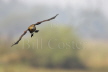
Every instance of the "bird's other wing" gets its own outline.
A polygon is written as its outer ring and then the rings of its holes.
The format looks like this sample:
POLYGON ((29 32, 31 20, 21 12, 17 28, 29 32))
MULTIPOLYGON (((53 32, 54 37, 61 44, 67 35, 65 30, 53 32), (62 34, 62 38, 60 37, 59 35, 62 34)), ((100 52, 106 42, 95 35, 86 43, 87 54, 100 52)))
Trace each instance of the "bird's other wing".
POLYGON ((27 32, 29 30, 24 31, 24 32, 20 37, 17 42, 14 43, 11 47, 19 43, 19 42, 22 38, 27 32))
POLYGON ((56 18, 58 15, 57 13, 56 16, 53 17, 42 21, 36 23, 35 25, 38 25, 42 23, 42 22, 49 21, 56 18))

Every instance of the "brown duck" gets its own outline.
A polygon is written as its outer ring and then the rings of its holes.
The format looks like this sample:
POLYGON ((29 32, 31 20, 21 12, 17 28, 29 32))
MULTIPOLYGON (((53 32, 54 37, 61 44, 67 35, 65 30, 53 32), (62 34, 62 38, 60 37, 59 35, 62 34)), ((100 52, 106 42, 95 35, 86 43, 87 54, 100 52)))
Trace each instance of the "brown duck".
POLYGON ((58 14, 57 15, 51 18, 38 22, 29 26, 28 29, 24 31, 24 32, 20 37, 17 42, 14 43, 11 47, 19 43, 19 42, 22 38, 27 32, 28 30, 31 34, 31 38, 33 36, 34 32, 37 33, 40 31, 35 29, 37 28, 34 26, 41 24, 42 22, 49 21, 53 19, 55 19, 58 14))

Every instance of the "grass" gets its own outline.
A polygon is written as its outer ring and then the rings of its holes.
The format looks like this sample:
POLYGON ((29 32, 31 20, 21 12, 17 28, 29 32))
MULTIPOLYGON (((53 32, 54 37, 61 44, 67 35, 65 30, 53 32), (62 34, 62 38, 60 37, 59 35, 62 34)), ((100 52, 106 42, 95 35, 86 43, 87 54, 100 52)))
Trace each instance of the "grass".
POLYGON ((41 68, 36 68, 32 67, 19 64, 15 64, 17 65, 1 65, 0 68, 0 72, 102 72, 104 71, 100 71, 88 70, 79 70, 65 69, 55 69, 41 68))
POLYGON ((106 41, 84 41, 88 43, 83 44, 83 48, 81 51, 80 49, 79 56, 81 60, 88 68, 101 69, 108 69, 108 55, 107 57, 108 53, 108 43, 107 45, 108 42, 106 41))

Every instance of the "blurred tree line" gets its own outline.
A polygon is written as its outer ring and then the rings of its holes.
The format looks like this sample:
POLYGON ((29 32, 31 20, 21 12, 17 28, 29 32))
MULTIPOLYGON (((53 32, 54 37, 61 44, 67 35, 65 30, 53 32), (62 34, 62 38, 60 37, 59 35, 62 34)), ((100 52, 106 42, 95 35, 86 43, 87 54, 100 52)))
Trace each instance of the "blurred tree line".
POLYGON ((30 66, 36 67, 40 67, 55 68, 61 68, 78 69, 84 69, 85 67, 78 57, 78 50, 83 48, 81 46, 78 38, 75 34, 74 31, 71 27, 65 26, 61 26, 56 27, 53 25, 54 26, 50 27, 47 26, 41 29, 39 33, 35 34, 33 38, 32 37, 31 39, 29 34, 27 38, 25 38, 23 37, 22 41, 17 45, 11 48, 10 45, 11 44, 9 40, 5 42, 4 42, 1 37, 0 40, 1 38, 0 43, 1 43, 0 46, 0 63, 7 64, 14 64, 18 63, 22 64, 26 64, 30 66))

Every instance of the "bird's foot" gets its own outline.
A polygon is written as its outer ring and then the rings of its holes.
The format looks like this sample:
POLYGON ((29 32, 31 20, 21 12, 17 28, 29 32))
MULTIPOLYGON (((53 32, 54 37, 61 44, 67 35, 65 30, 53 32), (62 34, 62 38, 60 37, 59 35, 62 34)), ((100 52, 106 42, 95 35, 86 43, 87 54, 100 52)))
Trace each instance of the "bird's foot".
POLYGON ((33 32, 31 35, 32 38, 33 34, 33 32))
POLYGON ((36 30, 35 33, 38 33, 39 31, 40 30, 36 30))

